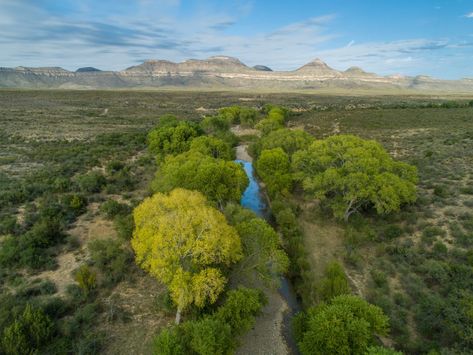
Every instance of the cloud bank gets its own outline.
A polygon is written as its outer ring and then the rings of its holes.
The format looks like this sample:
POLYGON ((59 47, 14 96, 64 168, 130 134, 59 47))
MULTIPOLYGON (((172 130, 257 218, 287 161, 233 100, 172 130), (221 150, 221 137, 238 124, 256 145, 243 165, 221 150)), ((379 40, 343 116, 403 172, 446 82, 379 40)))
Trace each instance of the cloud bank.
MULTIPOLYGON (((62 66, 71 70, 84 66, 92 66, 110 70, 120 70, 148 59, 163 59, 180 61, 191 58, 206 58, 212 55, 227 55, 237 57, 249 65, 263 64, 278 70, 293 70, 318 56, 339 70, 355 65, 382 74, 404 73, 412 75, 425 72, 438 73, 440 77, 454 76, 455 72, 443 72, 438 68, 447 64, 453 67, 471 53, 472 43, 442 39, 434 40, 421 38, 363 42, 343 38, 343 32, 333 26, 338 14, 327 14, 273 28, 250 33, 241 33, 235 30, 241 19, 251 14, 252 8, 251 3, 236 2, 219 10, 203 7, 194 9, 191 13, 185 13, 179 0, 94 1, 90 0, 75 1, 65 0, 60 3, 50 0, 0 0, 0 66, 62 66), (340 47, 333 43, 346 43, 340 47)), ((466 16, 473 17, 473 13, 466 16)))

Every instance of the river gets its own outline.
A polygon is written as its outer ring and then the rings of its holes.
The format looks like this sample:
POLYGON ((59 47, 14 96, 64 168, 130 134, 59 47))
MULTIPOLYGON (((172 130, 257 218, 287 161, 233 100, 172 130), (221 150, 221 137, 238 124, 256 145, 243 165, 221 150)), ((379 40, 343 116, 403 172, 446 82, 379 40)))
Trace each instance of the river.
MULTIPOLYGON (((273 355, 278 354, 299 354, 292 332, 292 318, 300 309, 296 295, 290 282, 287 278, 282 276, 279 290, 271 289, 266 289, 265 292, 268 297, 268 303, 263 310, 263 313, 257 320, 254 328, 245 335, 242 340, 242 346, 238 349, 237 354, 256 354, 258 355, 269 354, 273 355)), ((241 163, 249 179, 249 185, 242 196, 241 205, 253 211, 259 216, 268 220, 270 212, 265 201, 266 199, 255 176, 252 161, 246 151, 246 146, 239 146, 237 149, 237 158, 236 162, 241 163)))

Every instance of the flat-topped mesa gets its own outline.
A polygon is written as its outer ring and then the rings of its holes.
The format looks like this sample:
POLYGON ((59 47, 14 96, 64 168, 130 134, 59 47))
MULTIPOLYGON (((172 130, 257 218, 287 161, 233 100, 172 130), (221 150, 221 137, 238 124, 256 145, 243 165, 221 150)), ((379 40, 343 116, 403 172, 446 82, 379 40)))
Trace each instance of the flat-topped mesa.
POLYGON ((221 73, 232 73, 245 72, 251 69, 236 58, 224 56, 215 56, 204 60, 198 59, 190 59, 180 63, 176 63, 165 60, 148 60, 139 65, 128 68, 123 72, 144 73, 174 73, 172 74, 185 73, 212 72, 221 73))
POLYGON ((81 67, 76 70, 76 73, 88 73, 97 72, 101 72, 101 70, 94 67, 81 67))
POLYGON ((66 76, 74 76, 74 73, 60 67, 28 67, 20 66, 15 68, 15 71, 24 75, 31 75, 54 76, 61 77, 66 76))
POLYGON ((330 67, 324 62, 318 58, 301 67, 295 71, 295 73, 307 75, 311 75, 325 77, 340 77, 343 75, 336 70, 330 67))

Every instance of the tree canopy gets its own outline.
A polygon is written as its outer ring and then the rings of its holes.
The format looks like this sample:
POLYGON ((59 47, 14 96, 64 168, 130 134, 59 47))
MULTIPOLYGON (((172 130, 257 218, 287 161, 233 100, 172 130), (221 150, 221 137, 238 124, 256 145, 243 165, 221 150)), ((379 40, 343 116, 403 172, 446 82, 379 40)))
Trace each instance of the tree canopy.
POLYGON ((191 151, 175 156, 168 156, 158 170, 155 178, 152 184, 152 189, 157 192, 167 192, 178 187, 199 191, 206 195, 208 199, 222 206, 226 202, 230 201, 239 202, 244 191, 248 185, 249 181, 241 165, 237 163, 214 158, 195 151, 191 151))
POLYGON ((399 210, 402 204, 415 202, 416 198, 417 168, 408 164, 394 160, 384 149, 380 144, 372 140, 365 140, 352 135, 336 135, 323 140, 316 140, 307 149, 295 153, 293 157, 293 169, 296 173, 296 177, 302 181, 304 190, 312 196, 328 203, 337 218, 348 219, 350 215, 365 207, 374 207, 378 214, 385 214, 399 210))
POLYGON ((209 136, 201 136, 196 138, 192 141, 190 146, 190 150, 198 152, 212 157, 217 159, 230 160, 234 160, 234 154, 232 149, 230 145, 224 141, 218 138, 209 136))
POLYGON ((289 158, 282 148, 275 148, 268 150, 263 150, 256 162, 256 170, 258 174, 263 180, 266 185, 268 191, 271 196, 274 196, 281 193, 284 194, 288 193, 292 186, 292 177, 290 171, 290 163, 289 158))
MULTIPOLYGON (((379 307, 371 305, 359 297, 350 295, 342 295, 334 298, 328 303, 322 303, 315 307, 308 310, 301 323, 299 347, 303 355, 323 355, 327 354, 360 355, 365 354, 369 346, 373 344, 375 335, 387 335, 389 329, 388 318, 379 307)), ((301 321, 301 316, 299 316, 299 321, 301 321)))
POLYGON ((282 148, 287 155, 292 156, 295 152, 299 150, 306 149, 315 139, 308 133, 303 130, 297 129, 292 130, 285 128, 284 128, 269 132, 268 135, 262 137, 260 143, 260 150, 266 150, 276 148, 282 148))
POLYGON ((254 274, 258 280, 269 283, 279 280, 279 276, 288 270, 289 260, 282 248, 279 236, 275 231, 267 222, 260 218, 251 218, 239 223, 235 226, 241 238, 243 249, 243 257, 239 263, 235 268, 237 276, 242 276, 249 278, 248 274, 254 274))
POLYGON ((149 132, 147 140, 148 144, 148 149, 154 154, 161 158, 169 154, 178 154, 186 151, 189 149, 191 140, 196 137, 202 134, 201 128, 195 123, 188 121, 178 121, 172 117, 166 117, 159 125, 149 132))
POLYGON ((172 298, 178 308, 175 322, 179 322, 181 311, 191 304, 203 307, 207 302, 214 303, 219 295, 223 290, 226 280, 218 266, 227 266, 238 261, 242 255, 240 239, 236 230, 227 224, 224 215, 214 208, 210 206, 204 196, 199 192, 182 189, 176 189, 167 194, 158 193, 144 200, 134 211, 135 228, 131 242, 132 247, 135 251, 137 264, 168 286, 172 298))

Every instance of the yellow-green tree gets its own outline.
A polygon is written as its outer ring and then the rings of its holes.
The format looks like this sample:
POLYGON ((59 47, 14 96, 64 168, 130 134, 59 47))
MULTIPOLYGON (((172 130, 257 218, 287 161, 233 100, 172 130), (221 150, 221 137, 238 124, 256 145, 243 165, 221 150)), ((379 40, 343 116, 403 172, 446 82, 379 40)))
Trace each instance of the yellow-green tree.
POLYGON ((182 310, 193 303, 200 308, 208 302, 213 303, 217 300, 218 295, 223 291, 226 279, 218 266, 227 266, 238 261, 242 257, 241 244, 237 231, 233 227, 229 226, 223 214, 209 205, 205 197, 200 192, 181 189, 176 189, 167 194, 158 193, 144 200, 134 211, 135 228, 131 244, 135 252, 137 264, 168 286, 172 298, 177 307, 176 323, 179 323, 182 310))

